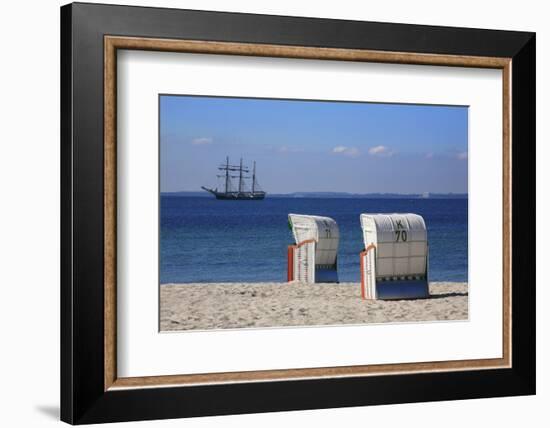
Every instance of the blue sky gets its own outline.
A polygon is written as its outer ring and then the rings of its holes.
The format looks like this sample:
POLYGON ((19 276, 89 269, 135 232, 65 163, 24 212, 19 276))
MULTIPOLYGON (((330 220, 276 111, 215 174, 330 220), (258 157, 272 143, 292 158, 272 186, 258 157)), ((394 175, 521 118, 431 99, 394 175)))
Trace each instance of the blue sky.
POLYGON ((466 193, 468 185, 468 107, 308 101, 264 99, 175 96, 161 95, 160 100, 160 145, 161 191, 199 191, 201 186, 216 187, 216 168, 228 155, 232 163, 238 163, 240 156, 249 166, 256 160, 259 184, 269 193, 284 193, 314 191, 365 193, 448 193, 466 193))

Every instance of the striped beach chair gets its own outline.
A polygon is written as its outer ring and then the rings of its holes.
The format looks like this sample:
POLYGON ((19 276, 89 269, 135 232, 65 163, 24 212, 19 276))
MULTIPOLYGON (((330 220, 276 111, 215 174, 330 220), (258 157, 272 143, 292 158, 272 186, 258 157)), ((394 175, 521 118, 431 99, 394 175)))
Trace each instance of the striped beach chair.
POLYGON ((329 217, 295 214, 288 214, 289 226, 292 231, 295 243, 289 246, 287 255, 288 259, 287 281, 298 281, 306 283, 338 282, 337 265, 337 256, 339 241, 339 230, 336 221, 329 217))
POLYGON ((361 293, 363 299, 400 299, 423 298, 429 297, 428 280, 428 247, 427 230, 424 220, 420 215, 409 213, 405 214, 361 214, 360 219, 363 234, 364 250, 360 253, 361 293))

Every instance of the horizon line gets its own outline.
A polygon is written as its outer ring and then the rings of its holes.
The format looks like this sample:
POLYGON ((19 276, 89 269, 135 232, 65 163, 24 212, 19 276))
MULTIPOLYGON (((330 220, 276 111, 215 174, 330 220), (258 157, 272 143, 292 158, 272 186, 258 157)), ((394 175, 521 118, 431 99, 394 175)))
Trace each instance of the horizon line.
MULTIPOLYGON (((285 195, 308 194, 330 194, 353 195, 400 195, 404 196, 417 195, 468 195, 468 192, 428 192, 430 191, 422 192, 401 193, 397 192, 371 192, 359 193, 355 192, 335 191, 295 191, 293 192, 267 192, 267 195, 285 195)), ((187 190, 165 191, 160 191, 161 194, 180 193, 205 193, 200 189, 198 190, 187 190)))

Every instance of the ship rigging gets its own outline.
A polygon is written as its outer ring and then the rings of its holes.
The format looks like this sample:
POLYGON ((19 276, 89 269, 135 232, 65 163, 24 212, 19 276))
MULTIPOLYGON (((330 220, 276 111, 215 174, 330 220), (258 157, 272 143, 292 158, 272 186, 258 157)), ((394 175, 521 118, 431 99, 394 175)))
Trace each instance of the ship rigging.
POLYGON ((201 186, 202 189, 214 195, 216 199, 229 200, 261 200, 265 198, 266 192, 261 189, 258 183, 256 175, 256 162, 254 161, 252 173, 251 177, 245 174, 250 174, 249 168, 243 165, 242 157, 239 165, 231 165, 229 162, 229 157, 226 157, 226 162, 218 167, 220 174, 217 175, 218 179, 223 179, 222 185, 223 189, 219 190, 217 186, 215 189, 201 186), (246 180, 252 179, 251 187, 248 191, 246 180), (238 185, 236 190, 233 185, 233 179, 238 179, 238 185))

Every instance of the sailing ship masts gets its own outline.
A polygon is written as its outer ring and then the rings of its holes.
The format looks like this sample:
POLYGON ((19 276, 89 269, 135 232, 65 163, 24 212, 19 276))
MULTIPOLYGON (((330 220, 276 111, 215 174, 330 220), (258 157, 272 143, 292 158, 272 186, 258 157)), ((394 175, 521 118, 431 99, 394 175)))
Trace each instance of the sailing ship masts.
POLYGON ((226 167, 225 184, 225 193, 229 192, 228 191, 229 179, 229 157, 226 157, 226 167))
POLYGON ((252 170, 243 164, 243 160, 241 157, 239 164, 235 165, 229 163, 229 157, 226 157, 226 163, 220 164, 217 169, 221 172, 216 176, 219 178, 225 178, 225 191, 218 191, 218 187, 213 189, 201 186, 201 188, 215 195, 217 199, 240 200, 259 200, 264 199, 266 193, 260 189, 256 179, 256 162, 254 161, 252 170), (248 186, 245 181, 252 178, 252 188, 250 192, 248 186), (232 183, 231 179, 239 179, 238 189, 232 183))
POLYGON ((243 172, 242 162, 242 158, 240 159, 239 176, 239 186, 238 190, 240 194, 242 192, 242 188, 243 172))
POLYGON ((253 172, 252 189, 252 193, 256 192, 255 191, 256 173, 256 163, 254 160, 253 167, 253 172))

